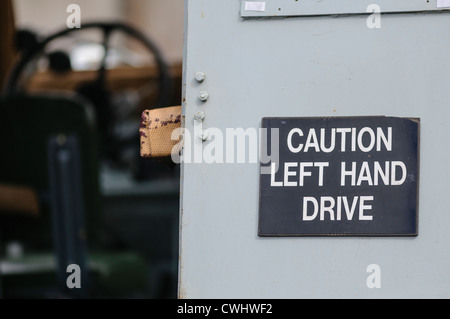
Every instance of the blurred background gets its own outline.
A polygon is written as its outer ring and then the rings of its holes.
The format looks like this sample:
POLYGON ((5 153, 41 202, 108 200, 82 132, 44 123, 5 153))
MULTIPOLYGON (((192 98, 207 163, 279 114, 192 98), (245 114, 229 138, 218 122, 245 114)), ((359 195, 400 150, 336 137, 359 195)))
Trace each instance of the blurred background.
POLYGON ((183 44, 183 0, 33 0, 1 0, 0 5, 0 83, 2 90, 0 107, 0 298, 177 298, 179 183, 179 167, 168 162, 140 158, 139 126, 143 110, 181 105, 181 95, 183 44), (79 265, 79 271, 66 268, 72 264, 79 265), (81 284, 81 288, 69 289, 70 284, 81 284))

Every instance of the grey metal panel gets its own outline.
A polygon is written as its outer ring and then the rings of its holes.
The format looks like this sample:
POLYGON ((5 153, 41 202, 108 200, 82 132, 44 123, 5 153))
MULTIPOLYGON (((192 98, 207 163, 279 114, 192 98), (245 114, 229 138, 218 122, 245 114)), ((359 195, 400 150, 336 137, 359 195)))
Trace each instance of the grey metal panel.
MULTIPOLYGON (((372 0, 288 0, 252 1, 242 0, 241 7, 241 16, 249 18, 252 17, 275 17, 298 16, 332 15, 353 14, 367 14, 369 6, 375 2, 372 0), (257 10, 254 10, 255 5, 250 5, 254 2, 263 4, 263 7, 256 6, 257 10)), ((438 0, 411 0, 407 1, 401 0, 378 0, 376 3, 380 8, 383 13, 433 11, 435 12, 445 10, 449 8, 438 8, 438 0)))
MULTIPOLYGON (((350 16, 337 19, 325 16, 308 18, 245 20, 240 17, 241 1, 191 0, 186 3, 186 34, 183 113, 187 130, 194 132, 194 114, 199 111, 207 113, 203 128, 259 128, 263 117, 352 116, 387 116, 421 118, 421 139, 419 215, 419 236, 412 238, 261 238, 257 237, 259 164, 182 164, 180 239, 180 297, 189 298, 423 298, 450 297, 450 256, 448 252, 450 241, 450 218, 448 207, 450 184, 449 156, 450 116, 450 62, 448 58, 450 39, 442 30, 450 30, 450 14, 407 14, 382 16, 381 29, 367 29, 365 16, 350 16), (367 268, 371 263, 381 266, 381 288, 369 289, 366 284, 367 268), (197 71, 205 72, 207 78, 201 85, 193 79, 197 71), (211 95, 207 103, 198 100, 198 93, 204 89, 211 95)), ((195 143, 203 144, 197 137, 195 143)))

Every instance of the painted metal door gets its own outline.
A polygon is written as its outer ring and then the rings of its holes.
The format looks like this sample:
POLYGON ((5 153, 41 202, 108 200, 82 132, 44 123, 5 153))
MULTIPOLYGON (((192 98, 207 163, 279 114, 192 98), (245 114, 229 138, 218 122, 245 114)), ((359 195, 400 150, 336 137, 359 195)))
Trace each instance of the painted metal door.
POLYGON ((420 298, 449 297, 450 289, 450 212, 448 201, 450 190, 450 170, 448 166, 450 154, 450 35, 450 18, 449 3, 441 0, 354 1, 278 0, 259 1, 219 0, 187 0, 186 4, 183 119, 185 127, 181 186, 179 296, 185 298, 420 298), (258 237, 259 201, 260 192, 261 126, 262 118, 368 117, 373 116, 420 119, 420 174, 418 200, 418 236, 402 237, 393 236, 377 237, 258 237))

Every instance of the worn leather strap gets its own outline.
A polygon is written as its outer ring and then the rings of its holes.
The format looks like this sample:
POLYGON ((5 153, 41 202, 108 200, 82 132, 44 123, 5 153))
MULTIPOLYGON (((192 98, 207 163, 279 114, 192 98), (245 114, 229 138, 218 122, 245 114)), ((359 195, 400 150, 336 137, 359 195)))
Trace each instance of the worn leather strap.
MULTIPOLYGON (((142 119, 140 128, 141 144, 141 156, 145 158, 164 158, 169 157, 173 154, 179 154, 181 147, 178 139, 172 140, 172 132, 176 129, 181 127, 182 114, 181 113, 181 106, 174 106, 172 107, 162 108, 150 110, 145 110, 142 115, 142 119)), ((175 136, 180 136, 180 134, 176 134, 175 136)))

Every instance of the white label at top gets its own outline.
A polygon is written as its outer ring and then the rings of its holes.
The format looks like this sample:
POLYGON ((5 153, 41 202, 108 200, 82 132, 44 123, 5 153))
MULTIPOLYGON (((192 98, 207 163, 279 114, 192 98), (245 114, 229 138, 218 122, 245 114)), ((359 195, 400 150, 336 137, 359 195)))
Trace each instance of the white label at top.
POLYGON ((263 12, 265 11, 265 7, 266 3, 264 2, 258 2, 250 1, 246 1, 245 4, 245 11, 252 11, 263 12))
POLYGON ((437 0, 437 7, 440 8, 450 7, 450 0, 437 0))

